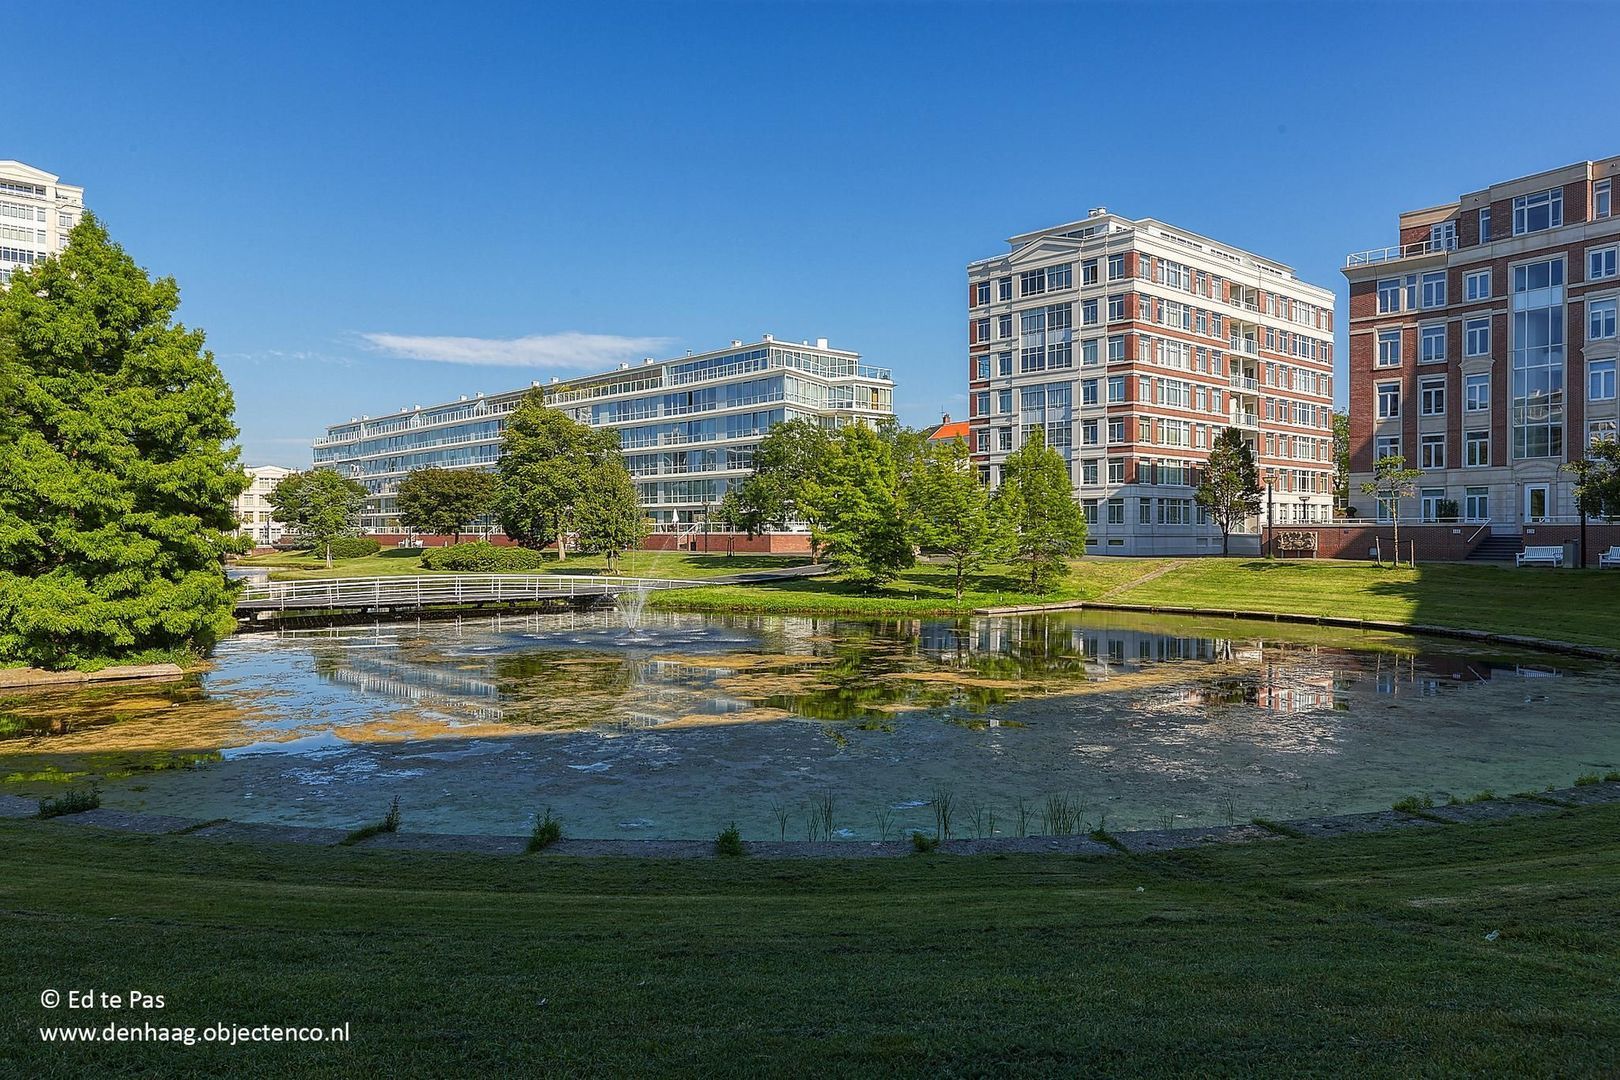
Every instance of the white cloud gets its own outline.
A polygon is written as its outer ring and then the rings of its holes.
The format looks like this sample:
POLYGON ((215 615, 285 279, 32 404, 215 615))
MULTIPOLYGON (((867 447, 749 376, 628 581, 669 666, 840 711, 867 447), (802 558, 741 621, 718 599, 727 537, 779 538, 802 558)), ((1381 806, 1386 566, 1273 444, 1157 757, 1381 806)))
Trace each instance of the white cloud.
POLYGON ((397 357, 453 364, 510 367, 598 368, 657 354, 671 344, 672 339, 660 337, 633 337, 573 332, 540 334, 511 339, 443 336, 415 336, 385 333, 363 333, 359 336, 372 349, 397 357))

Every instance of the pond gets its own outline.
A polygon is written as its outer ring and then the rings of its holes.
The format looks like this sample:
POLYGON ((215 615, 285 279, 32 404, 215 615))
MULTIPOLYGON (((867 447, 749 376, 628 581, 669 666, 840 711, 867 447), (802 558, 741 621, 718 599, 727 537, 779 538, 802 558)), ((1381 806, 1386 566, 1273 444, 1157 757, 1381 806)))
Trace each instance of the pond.
POLYGON ((36 796, 94 780, 107 807, 213 819, 351 827, 379 818, 398 795, 407 830, 520 834, 548 806, 574 837, 711 837, 734 820, 749 839, 890 838, 935 826, 935 804, 950 801, 953 836, 1198 825, 1381 809, 1407 794, 1537 790, 1620 764, 1620 672, 1613 665, 1446 640, 1233 620, 1072 613, 948 621, 647 614, 633 631, 611 613, 487 617, 237 636, 220 645, 209 670, 182 682, 0 698, 0 792, 36 796))

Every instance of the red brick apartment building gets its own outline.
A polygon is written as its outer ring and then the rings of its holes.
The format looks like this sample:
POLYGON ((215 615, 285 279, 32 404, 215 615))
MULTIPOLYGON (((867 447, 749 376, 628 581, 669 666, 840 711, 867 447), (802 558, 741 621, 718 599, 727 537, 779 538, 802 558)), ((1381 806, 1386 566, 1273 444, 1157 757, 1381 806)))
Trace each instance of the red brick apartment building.
POLYGON ((1389 515, 1359 489, 1381 456, 1399 454, 1422 472, 1417 497, 1401 509, 1402 521, 1460 518, 1456 556, 1483 534, 1546 544, 1568 538, 1575 516, 1570 475, 1559 468, 1597 437, 1615 438, 1619 219, 1613 212, 1620 158, 1611 156, 1498 183, 1441 206, 1400 214, 1397 246, 1348 255, 1344 272, 1350 283, 1349 366, 1352 507, 1365 519, 1389 515))
MULTIPOLYGON (((999 484, 1001 464, 1037 430, 1070 461, 1074 487, 1089 521, 1088 551, 1120 555, 1219 553, 1221 538, 1192 498, 1214 436, 1231 425, 1248 434, 1270 489, 1270 513, 1275 524, 1328 521, 1332 513, 1333 293, 1302 281, 1285 265, 1152 219, 1128 219, 1097 209, 1085 219, 1012 237, 1008 253, 968 265, 970 445, 985 481, 999 484)), ((1233 550, 1256 551, 1265 510, 1233 550)))

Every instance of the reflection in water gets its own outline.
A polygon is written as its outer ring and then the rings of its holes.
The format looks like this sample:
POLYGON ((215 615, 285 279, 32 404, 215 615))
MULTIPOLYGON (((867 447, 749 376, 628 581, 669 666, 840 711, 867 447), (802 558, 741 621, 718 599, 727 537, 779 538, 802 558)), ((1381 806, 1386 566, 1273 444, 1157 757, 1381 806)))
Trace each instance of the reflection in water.
POLYGON ((948 621, 685 616, 648 612, 631 634, 608 615, 522 615, 240 637, 222 645, 213 671, 179 684, 0 699, 0 782, 28 795, 63 779, 98 777, 108 785, 107 803, 199 816, 350 825, 399 792, 418 829, 519 832, 537 806, 552 805, 578 835, 613 835, 632 826, 646 835, 706 835, 734 816, 755 837, 777 828, 767 810, 831 790, 850 802, 854 836, 879 828, 855 804, 889 807, 896 827, 928 824, 927 798, 943 786, 1011 821, 1013 802, 1067 790, 1118 825, 1218 820, 1236 813, 1282 817, 1385 806, 1396 796, 1446 785, 1514 790, 1567 779, 1620 754, 1612 717, 1620 692, 1613 669, 1591 664, 1560 668, 1531 653, 1481 654, 1459 643, 1232 620, 1062 614, 948 621))

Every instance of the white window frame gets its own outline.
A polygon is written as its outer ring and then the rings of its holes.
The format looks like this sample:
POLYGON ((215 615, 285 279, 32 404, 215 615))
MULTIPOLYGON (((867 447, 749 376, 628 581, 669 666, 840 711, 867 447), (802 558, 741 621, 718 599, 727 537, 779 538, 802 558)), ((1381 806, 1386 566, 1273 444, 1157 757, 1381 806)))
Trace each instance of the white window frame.
POLYGON ((1604 179, 1594 183, 1593 202, 1594 210, 1593 215, 1594 219, 1605 219, 1612 215, 1612 180, 1604 179))
POLYGON ((1422 379, 1419 382, 1419 415, 1424 417, 1444 416, 1446 412, 1446 379, 1442 376, 1422 379))
POLYGON ((1419 435, 1419 468, 1426 470, 1444 470, 1446 466, 1446 436, 1442 433, 1424 433, 1419 435))
POLYGON ((1470 413, 1490 411, 1491 381, 1489 373, 1477 373, 1464 376, 1464 411, 1470 413), (1482 386, 1485 394, 1481 395, 1474 394, 1474 390, 1482 386))
POLYGON ((1587 341, 1615 339, 1617 335, 1617 320, 1620 320, 1620 304, 1615 297, 1611 296, 1598 300, 1587 300, 1587 341))
POLYGON ((1422 326, 1419 330, 1419 352, 1418 363, 1423 364, 1446 362, 1448 347, 1448 337, 1446 325, 1442 323, 1422 326), (1438 341, 1438 355, 1430 355, 1430 345, 1438 341))
POLYGON ((1464 357, 1489 356, 1491 351, 1491 320, 1488 316, 1468 319, 1464 323, 1464 357))
POLYGON ((1516 236, 1549 230, 1563 226, 1563 191, 1560 186, 1515 197, 1512 202, 1513 222, 1512 235, 1516 236), (1536 228, 1529 228, 1530 213, 1543 205, 1547 207, 1547 225, 1536 228))
POLYGON ((1447 271, 1441 270, 1422 273, 1420 280, 1421 307, 1425 309, 1445 306, 1447 302, 1447 271))
POLYGON ((1587 250, 1587 268, 1586 281, 1608 280, 1617 276, 1617 263, 1620 259, 1617 255, 1620 250, 1620 246, 1611 245, 1587 250))
POLYGON ((1604 360, 1588 362, 1587 369, 1588 380, 1587 401, 1614 401, 1616 396, 1616 362, 1613 358, 1604 360))
POLYGON ((1467 272, 1464 276, 1464 301, 1473 301, 1489 299, 1491 295, 1491 273, 1489 269, 1467 272))
POLYGON ((1375 383, 1375 415, 1378 421, 1397 420, 1401 417, 1401 382, 1391 382, 1375 383), (1393 402, 1393 410, 1386 410, 1386 397, 1393 402), (1385 395, 1388 390, 1393 390, 1392 395, 1385 395))
POLYGON ((1466 431, 1464 435, 1464 468, 1477 468, 1488 467, 1490 462, 1490 433, 1488 429, 1466 431))
POLYGON ((1376 339, 1377 345, 1376 366, 1380 368, 1390 368, 1402 366, 1402 330, 1398 329, 1377 330, 1376 339), (1386 345, 1393 348, 1386 349, 1386 345))

